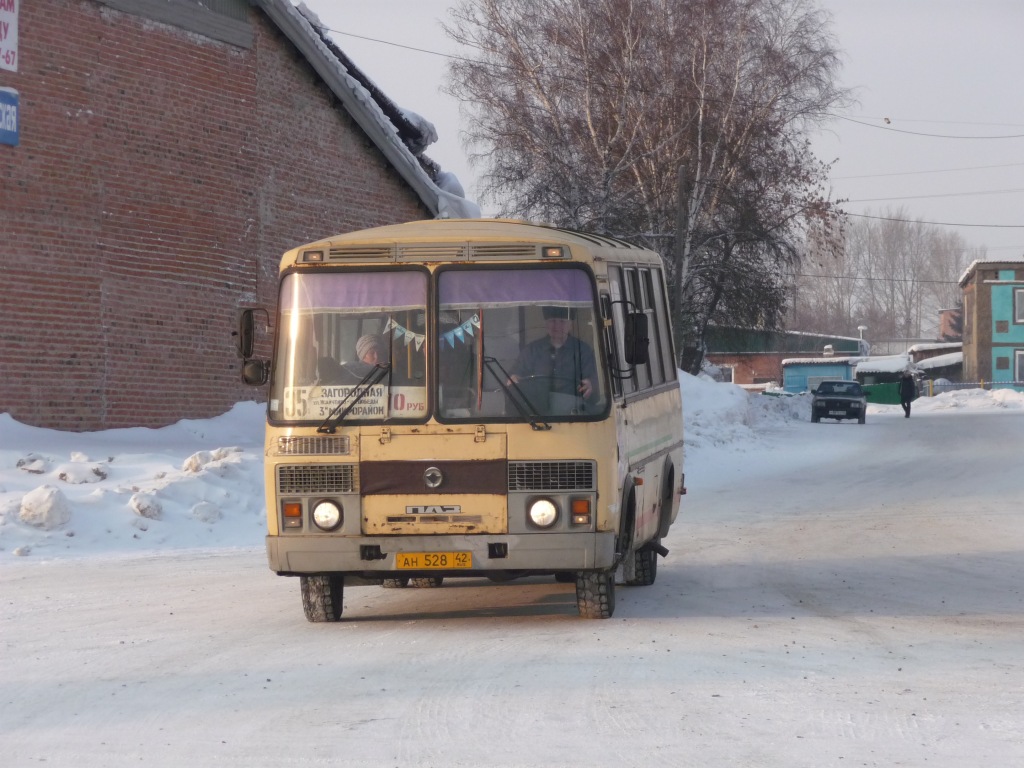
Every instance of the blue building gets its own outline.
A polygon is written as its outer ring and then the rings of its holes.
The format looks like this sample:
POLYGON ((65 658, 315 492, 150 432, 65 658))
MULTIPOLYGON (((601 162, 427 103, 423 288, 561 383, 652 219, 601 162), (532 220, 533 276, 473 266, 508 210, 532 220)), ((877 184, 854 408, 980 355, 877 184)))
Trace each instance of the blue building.
POLYGON ((1024 390, 1024 260, 1009 260, 999 261, 977 260, 969 266, 959 281, 963 294, 963 381, 980 381, 986 384, 1024 390))
POLYGON ((857 356, 851 357, 794 358, 782 360, 783 386, 784 392, 797 393, 813 390, 820 381, 828 379, 843 379, 850 380, 854 378, 854 373, 857 363, 863 358, 857 356))

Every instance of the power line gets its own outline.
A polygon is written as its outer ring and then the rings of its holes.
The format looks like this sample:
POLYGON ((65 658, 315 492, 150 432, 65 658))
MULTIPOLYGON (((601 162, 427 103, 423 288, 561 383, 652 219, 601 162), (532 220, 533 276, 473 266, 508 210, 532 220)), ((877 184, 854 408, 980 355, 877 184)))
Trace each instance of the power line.
POLYGON ((875 277, 856 275, 809 274, 803 273, 784 274, 785 277, 800 278, 834 279, 839 280, 854 280, 874 282, 894 282, 924 284, 953 285, 959 285, 959 280, 916 279, 912 278, 880 277, 875 277))
POLYGON ((852 217, 864 218, 878 220, 900 222, 914 224, 926 224, 938 226, 966 227, 1024 229, 1024 224, 1011 225, 1003 224, 977 224, 950 222, 939 222, 919 220, 915 220, 893 217, 879 216, 864 214, 859 214, 843 211, 844 215, 852 217))
POLYGON ((995 139, 1015 139, 1024 138, 1024 134, 994 135, 977 135, 973 136, 967 135, 936 134, 893 128, 887 125, 878 125, 858 120, 842 115, 832 115, 833 117, 856 124, 889 132, 933 138, 958 139, 984 140, 995 139))
POLYGON ((854 200, 847 201, 853 203, 863 203, 919 199, 945 198, 948 197, 967 197, 983 195, 1006 194, 1024 192, 1024 188, 1015 188, 1017 189, 995 190, 988 190, 972 192, 960 192, 944 193, 925 195, 918 195, 854 200))
POLYGON ((389 41, 339 30, 324 26, 323 29, 330 32, 344 36, 404 49, 443 58, 476 63, 476 60, 465 57, 393 42, 389 41))
POLYGON ((1003 164, 957 168, 942 169, 919 171, 912 171, 877 174, 871 174, 847 176, 839 176, 831 177, 834 181, 902 176, 919 175, 941 173, 1008 168, 1024 166, 1024 163, 1005 163, 1003 164))

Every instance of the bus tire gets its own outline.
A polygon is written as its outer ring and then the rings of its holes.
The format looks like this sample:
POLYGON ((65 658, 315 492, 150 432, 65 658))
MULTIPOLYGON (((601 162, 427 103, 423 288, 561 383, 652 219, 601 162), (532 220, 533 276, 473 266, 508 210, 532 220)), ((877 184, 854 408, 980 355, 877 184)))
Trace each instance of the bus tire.
POLYGON ((631 586, 650 586, 655 582, 657 573, 657 553, 654 547, 644 546, 629 554, 623 564, 623 576, 625 584, 631 586))
POLYGON ((314 623, 325 622, 335 622, 341 619, 343 608, 344 576, 328 574, 320 575, 300 576, 300 588, 303 607, 307 620, 314 623))
POLYGON ((385 588, 403 588, 409 585, 409 577, 400 577, 398 578, 384 578, 380 585, 385 588))
POLYGON ((420 578, 411 578, 409 581, 409 586, 419 588, 434 588, 442 586, 443 582, 443 577, 422 577, 420 578))
POLYGON ((588 571, 576 573, 576 590, 577 606, 579 614, 582 618, 597 619, 608 619, 613 615, 615 607, 615 570, 608 571, 588 571))

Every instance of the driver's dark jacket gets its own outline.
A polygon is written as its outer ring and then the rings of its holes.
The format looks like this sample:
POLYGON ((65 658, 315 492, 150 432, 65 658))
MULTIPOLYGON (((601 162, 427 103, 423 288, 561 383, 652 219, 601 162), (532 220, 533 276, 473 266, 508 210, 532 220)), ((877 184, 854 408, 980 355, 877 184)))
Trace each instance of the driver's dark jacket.
POLYGON ((531 342, 521 352, 510 373, 520 378, 531 376, 551 377, 551 391, 566 394, 577 394, 582 379, 589 379, 596 390, 597 384, 596 362, 592 349, 585 343, 573 336, 569 336, 561 347, 556 349, 547 337, 531 342))

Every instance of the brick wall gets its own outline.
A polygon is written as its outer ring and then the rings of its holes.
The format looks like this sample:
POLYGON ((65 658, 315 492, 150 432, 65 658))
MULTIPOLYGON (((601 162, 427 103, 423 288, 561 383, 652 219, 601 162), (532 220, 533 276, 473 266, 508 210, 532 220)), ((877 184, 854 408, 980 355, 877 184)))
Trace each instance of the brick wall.
POLYGON ((185 418, 208 418, 262 392, 242 386, 232 336, 239 308, 258 302, 270 308, 276 299, 276 271, 281 252, 304 241, 363 227, 429 217, 429 212, 340 107, 293 47, 257 9, 249 12, 255 35, 253 48, 243 49, 107 8, 89 0, 34 0, 20 5, 20 71, 0 71, 0 83, 20 93, 20 146, 0 146, 0 408, 24 423, 78 431, 127 426, 160 426, 185 418))

